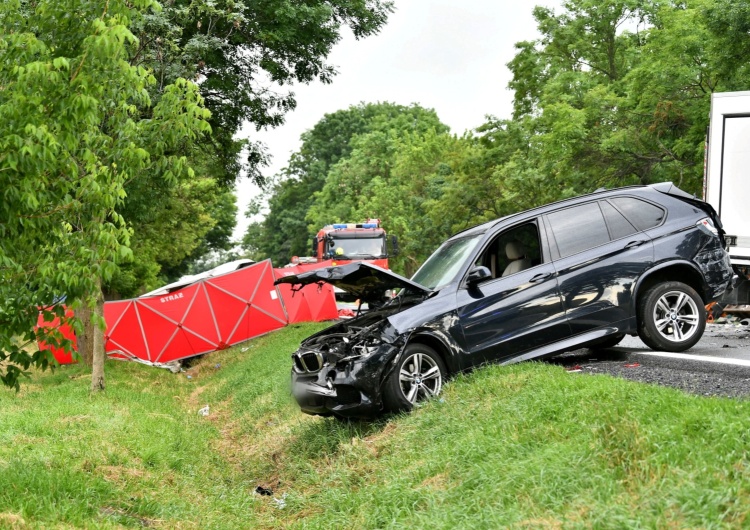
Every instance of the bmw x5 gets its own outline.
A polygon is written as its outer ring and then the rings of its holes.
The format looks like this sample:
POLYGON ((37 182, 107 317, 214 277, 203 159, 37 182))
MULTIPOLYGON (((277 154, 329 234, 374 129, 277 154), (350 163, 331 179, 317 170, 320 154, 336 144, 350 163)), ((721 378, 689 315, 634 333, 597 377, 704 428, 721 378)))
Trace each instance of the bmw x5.
POLYGON ((292 380, 294 396, 305 413, 346 417, 372 417, 384 411, 409 411, 418 401, 438 395, 447 376, 487 363, 512 363, 551 356, 580 347, 612 347, 627 334, 637 335, 652 349, 674 352, 687 350, 701 338, 706 322, 705 305, 721 296, 729 286, 733 275, 725 248, 720 220, 712 207, 668 183, 605 190, 525 211, 477 226, 452 236, 433 253, 410 280, 364 262, 326 268, 280 279, 276 283, 307 284, 327 281, 368 304, 369 311, 349 320, 342 321, 304 340, 293 356, 292 380), (385 298, 385 290, 399 290, 397 297, 385 298))

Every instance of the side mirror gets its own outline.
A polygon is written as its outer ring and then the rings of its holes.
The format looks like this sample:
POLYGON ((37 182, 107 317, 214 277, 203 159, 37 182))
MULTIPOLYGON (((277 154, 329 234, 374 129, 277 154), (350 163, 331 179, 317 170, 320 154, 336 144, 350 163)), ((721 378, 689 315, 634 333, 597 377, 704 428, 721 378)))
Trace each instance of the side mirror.
POLYGON ((469 273, 467 277, 467 284, 470 286, 474 286, 484 281, 488 280, 492 278, 492 274, 490 270, 486 267, 482 266, 475 266, 469 273))
POLYGON ((318 243, 319 241, 317 236, 312 238, 312 252, 311 256, 317 258, 318 256, 318 243))
POLYGON ((396 236, 394 235, 395 236, 391 236, 391 241, 390 239, 391 247, 391 253, 390 255, 396 257, 399 253, 398 240, 396 236))

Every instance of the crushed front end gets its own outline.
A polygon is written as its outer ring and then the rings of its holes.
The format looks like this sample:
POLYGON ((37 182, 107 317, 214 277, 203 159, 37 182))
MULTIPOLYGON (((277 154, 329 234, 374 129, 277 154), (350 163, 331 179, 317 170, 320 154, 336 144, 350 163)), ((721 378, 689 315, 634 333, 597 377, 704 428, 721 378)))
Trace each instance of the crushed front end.
POLYGON ((399 334, 382 312, 378 311, 336 325, 306 339, 292 356, 292 392, 302 411, 309 414, 326 415, 333 414, 344 417, 374 417, 382 411, 381 383, 392 368, 394 360, 404 347, 405 337, 399 334))

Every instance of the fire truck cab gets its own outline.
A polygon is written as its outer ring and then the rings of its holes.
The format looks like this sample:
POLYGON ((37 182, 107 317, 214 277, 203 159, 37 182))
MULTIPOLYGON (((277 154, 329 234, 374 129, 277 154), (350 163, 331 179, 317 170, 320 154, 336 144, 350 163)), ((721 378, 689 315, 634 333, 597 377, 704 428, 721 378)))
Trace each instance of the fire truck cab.
POLYGON ((329 260, 384 260, 389 257, 388 244, 390 242, 391 251, 390 255, 394 257, 398 252, 397 238, 393 236, 388 240, 386 232, 380 225, 380 219, 370 219, 364 223, 358 224, 334 224, 323 227, 313 239, 312 255, 319 262, 329 260))

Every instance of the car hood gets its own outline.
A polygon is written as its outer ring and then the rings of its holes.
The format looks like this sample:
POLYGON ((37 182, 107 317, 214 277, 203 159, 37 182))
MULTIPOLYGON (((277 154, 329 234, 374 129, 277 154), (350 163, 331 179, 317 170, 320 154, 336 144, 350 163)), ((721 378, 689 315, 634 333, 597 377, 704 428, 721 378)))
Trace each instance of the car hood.
POLYGON ((275 285, 283 283, 302 286, 314 283, 328 283, 352 295, 369 304, 382 302, 386 290, 404 288, 415 294, 426 296, 432 292, 430 289, 383 268, 364 262, 356 262, 345 265, 317 269, 297 275, 285 276, 276 280, 275 285))

